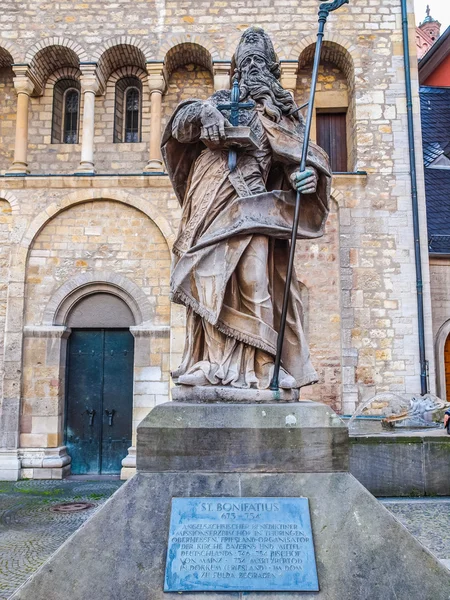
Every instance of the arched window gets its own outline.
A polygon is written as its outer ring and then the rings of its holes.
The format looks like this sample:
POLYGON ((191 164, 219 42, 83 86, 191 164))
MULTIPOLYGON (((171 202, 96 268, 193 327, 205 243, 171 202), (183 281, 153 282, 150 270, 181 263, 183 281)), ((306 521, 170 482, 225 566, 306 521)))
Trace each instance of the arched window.
POLYGON ((135 143, 141 141, 141 112, 142 82, 136 77, 124 77, 118 81, 116 85, 115 104, 114 142, 118 143, 123 142, 135 143))
POLYGON ((64 120, 63 141, 64 143, 73 144, 77 143, 78 139, 78 125, 79 103, 79 99, 80 95, 78 90, 71 88, 65 92, 64 101, 64 120))
POLYGON ((52 123, 52 143, 61 143, 74 144, 78 143, 79 123, 80 91, 80 85, 78 81, 70 79, 60 79, 54 86, 52 123))
POLYGON ((131 87, 126 90, 125 99, 125 109, 124 138, 125 142, 139 142, 139 103, 140 97, 139 90, 135 87, 131 87))
MULTIPOLYGON (((329 154, 332 172, 351 172, 357 163, 357 148, 355 136, 355 81, 353 60, 349 52, 342 46, 332 41, 324 41, 318 83, 315 100, 315 108, 312 125, 311 138, 329 154)), ((297 81, 296 100, 298 104, 303 104, 307 98, 315 47, 311 45, 302 51, 299 60, 299 68, 297 81)))

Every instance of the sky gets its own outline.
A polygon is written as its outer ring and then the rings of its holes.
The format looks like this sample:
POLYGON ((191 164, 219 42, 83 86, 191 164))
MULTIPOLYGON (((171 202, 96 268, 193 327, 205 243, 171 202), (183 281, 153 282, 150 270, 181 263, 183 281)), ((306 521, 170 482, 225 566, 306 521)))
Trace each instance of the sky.
POLYGON ((444 32, 447 27, 450 26, 450 0, 414 0, 417 25, 418 24, 423 21, 426 15, 426 8, 429 3, 431 11, 431 16, 442 24, 441 32, 444 32))

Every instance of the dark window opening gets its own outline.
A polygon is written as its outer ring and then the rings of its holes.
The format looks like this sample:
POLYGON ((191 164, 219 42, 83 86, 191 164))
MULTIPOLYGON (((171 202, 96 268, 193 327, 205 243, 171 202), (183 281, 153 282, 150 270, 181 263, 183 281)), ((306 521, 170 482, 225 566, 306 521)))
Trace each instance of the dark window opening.
POLYGON ((141 81, 136 77, 131 76, 122 78, 117 82, 115 92, 114 136, 114 142, 119 143, 123 142, 136 143, 141 141, 141 125, 142 85, 141 81))
POLYGON ((79 123, 80 91, 80 86, 79 82, 73 79, 61 79, 55 83, 53 94, 52 129, 51 142, 58 144, 62 143, 73 144, 78 143, 79 123))
POLYGON ((64 122, 64 133, 63 142, 69 144, 76 144, 78 140, 78 124, 79 102, 79 91, 71 89, 66 92, 65 99, 64 122))
POLYGON ((126 93, 126 101, 125 136, 125 142, 139 142, 139 91, 135 88, 129 88, 126 93))
POLYGON ((324 149, 330 157, 331 167, 333 172, 347 172, 347 133, 346 120, 347 116, 345 112, 317 112, 317 144, 324 149))

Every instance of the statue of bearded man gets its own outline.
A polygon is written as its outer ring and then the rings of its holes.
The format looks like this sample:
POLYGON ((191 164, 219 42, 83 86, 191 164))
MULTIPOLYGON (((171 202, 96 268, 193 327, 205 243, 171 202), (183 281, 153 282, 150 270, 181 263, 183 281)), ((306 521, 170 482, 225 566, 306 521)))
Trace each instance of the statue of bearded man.
MULTIPOLYGON (((178 235, 173 249, 174 261, 171 277, 171 298, 187 307, 187 338, 182 363, 173 375, 175 382, 185 386, 226 386, 267 389, 272 376, 293 219, 296 192, 301 191, 302 199, 298 238, 317 238, 322 236, 328 212, 331 178, 328 157, 322 149, 311 142, 306 171, 299 172, 304 128, 303 120, 290 93, 283 89, 279 81, 280 67, 271 40, 262 29, 253 27, 244 32, 235 54, 236 73, 240 86, 240 101, 253 102, 253 108, 239 111, 239 126, 249 127, 257 139, 258 145, 238 151, 237 167, 230 172, 225 145, 229 115, 216 107, 230 102, 230 90, 217 91, 206 101, 192 99, 181 103, 172 116, 163 136, 162 151, 175 192, 182 206, 182 217, 178 235)), ((312 365, 302 326, 303 315, 298 283, 294 274, 281 363, 280 387, 289 390, 317 382, 317 375, 312 365)))

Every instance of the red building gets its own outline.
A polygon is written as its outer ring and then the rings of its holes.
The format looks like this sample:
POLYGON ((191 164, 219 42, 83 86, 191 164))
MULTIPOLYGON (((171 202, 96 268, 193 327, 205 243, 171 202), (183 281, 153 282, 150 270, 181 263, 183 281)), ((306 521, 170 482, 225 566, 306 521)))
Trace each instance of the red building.
POLYGON ((442 36, 437 40, 429 51, 419 61, 419 77, 420 85, 432 87, 450 87, 450 28, 449 26, 442 36))

